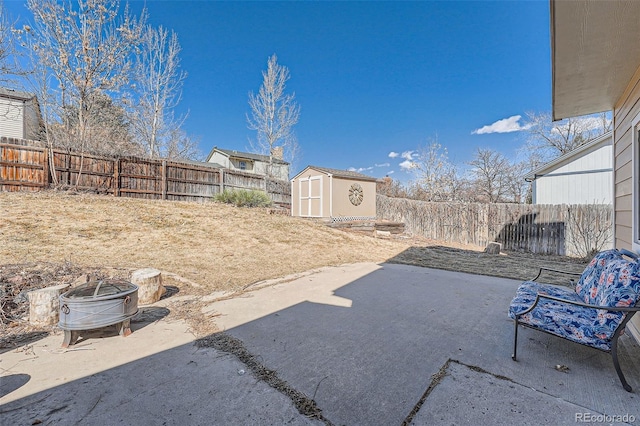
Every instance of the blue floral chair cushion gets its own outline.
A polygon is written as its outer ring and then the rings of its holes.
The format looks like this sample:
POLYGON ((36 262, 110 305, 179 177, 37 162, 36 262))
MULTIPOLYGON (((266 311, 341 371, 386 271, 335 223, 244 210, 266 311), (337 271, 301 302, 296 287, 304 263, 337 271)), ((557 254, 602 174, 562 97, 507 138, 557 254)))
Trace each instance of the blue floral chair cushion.
MULTIPOLYGON (((509 315, 512 319, 532 306, 538 293, 549 295, 571 301, 598 306, 621 307, 633 307, 640 298, 640 262, 625 259, 618 250, 607 250, 596 255, 584 271, 574 290, 569 288, 529 281, 520 285, 509 309, 509 315)), ((625 317, 625 312, 617 312, 574 305, 541 298, 537 306, 531 311, 519 317, 519 322, 573 341, 606 350, 611 350, 611 340, 616 330, 625 317)))
POLYGON ((631 307, 635 305, 640 298, 640 262, 626 260, 620 256, 620 258, 609 260, 602 272, 595 288, 591 290, 590 299, 592 304, 600 306, 621 307, 631 307))
POLYGON ((581 296, 583 303, 590 304, 595 304, 597 288, 603 271, 608 262, 614 259, 622 259, 622 255, 616 249, 599 252, 594 257, 585 269, 576 285, 575 291, 581 296))
MULTIPOLYGON (((607 351, 611 349, 611 339, 621 321, 624 317, 624 313, 598 310, 554 301, 542 298, 534 309, 518 318, 519 323, 554 334, 572 341, 584 344, 607 351)), ((529 281, 520 285, 509 309, 509 316, 514 320, 516 315, 528 309, 534 303, 538 293, 546 294, 564 299, 583 303, 581 296, 569 288, 529 281)))

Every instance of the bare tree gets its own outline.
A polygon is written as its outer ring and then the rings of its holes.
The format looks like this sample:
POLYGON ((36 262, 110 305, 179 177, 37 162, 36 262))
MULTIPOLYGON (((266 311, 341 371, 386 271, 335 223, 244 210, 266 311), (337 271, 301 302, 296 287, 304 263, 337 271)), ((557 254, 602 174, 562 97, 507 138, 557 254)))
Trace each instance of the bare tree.
POLYGON ((104 106, 104 96, 112 97, 114 104, 118 104, 117 96, 126 82, 130 67, 130 53, 139 41, 146 12, 138 19, 131 16, 126 8, 119 17, 119 2, 115 0, 84 0, 59 2, 55 0, 28 0, 27 6, 34 16, 34 27, 24 27, 28 46, 35 55, 44 75, 38 81, 46 82, 47 96, 40 98, 42 108, 49 110, 44 115, 56 125, 55 144, 103 153, 113 153, 121 149, 111 140, 98 139, 96 129, 96 118, 102 117, 98 109, 104 106))
POLYGON ((386 177, 376 183, 376 190, 377 194, 386 195, 384 196, 399 198, 407 198, 408 194, 406 189, 399 180, 395 180, 388 176, 384 176, 386 177))
POLYGON ((190 151, 188 147, 191 143, 184 144, 186 135, 180 129, 186 117, 175 118, 173 111, 180 101, 183 83, 187 75, 180 67, 180 59, 179 54, 181 50, 176 33, 161 27, 155 29, 148 25, 144 31, 139 52, 136 56, 134 75, 134 98, 132 112, 132 121, 137 141, 145 148, 147 155, 151 158, 160 156, 170 158, 173 154, 182 156, 190 151))
MULTIPOLYGON (((110 96, 98 91, 93 94, 90 100, 93 106, 84 113, 85 142, 83 152, 110 155, 144 155, 143 147, 134 141, 131 130, 131 124, 124 107, 114 102, 110 96)), ((80 127, 80 109, 74 105, 67 105, 62 112, 62 124, 53 123, 50 127, 55 139, 61 142, 60 146, 67 148, 77 148, 74 142, 68 140, 67 129, 76 129, 80 127)))
POLYGON ((531 113, 527 113, 529 132, 528 149, 540 153, 545 162, 568 152, 611 130, 612 122, 605 113, 581 117, 575 117, 553 122, 550 113, 531 113))
POLYGON ((478 148, 474 157, 468 164, 473 167, 470 172, 473 177, 473 183, 478 195, 478 201, 493 203, 504 201, 508 194, 510 189, 511 171, 512 173, 510 161, 500 153, 489 149, 482 149, 478 148))
POLYGON ((186 132, 179 128, 174 128, 167 139, 167 143, 164 147, 163 152, 165 158, 176 160, 188 160, 205 161, 199 147, 199 141, 189 136, 186 132))
POLYGON ((17 52, 16 51, 15 39, 13 35, 13 31, 12 24, 9 19, 6 11, 4 7, 4 3, 0 0, 0 82, 5 83, 9 82, 12 76, 18 73, 18 67, 15 61, 17 52))
POLYGON ((569 206, 567 220, 568 234, 572 236, 568 243, 573 250, 575 254, 580 255, 586 258, 590 258, 596 253, 611 245, 612 239, 612 225, 613 210, 611 205, 597 204, 587 205, 569 206))
POLYGON ((274 148, 281 147, 285 152, 285 157, 298 149, 297 142, 293 129, 299 120, 300 108, 295 100, 295 94, 285 94, 286 83, 290 78, 288 68, 277 63, 277 58, 275 54, 268 59, 267 70, 262 72, 263 82, 257 95, 252 92, 249 93, 249 103, 251 110, 251 116, 247 115, 248 128, 257 132, 256 142, 252 142, 253 149, 269 156, 269 166, 268 175, 272 175, 274 155, 274 148))
POLYGON ((457 197, 456 192, 460 184, 457 173, 456 167, 449 161, 448 156, 447 149, 438 143, 437 139, 433 139, 429 145, 419 148, 415 157, 412 161, 412 167, 417 176, 416 184, 413 189, 414 196, 426 201, 454 201, 457 197))

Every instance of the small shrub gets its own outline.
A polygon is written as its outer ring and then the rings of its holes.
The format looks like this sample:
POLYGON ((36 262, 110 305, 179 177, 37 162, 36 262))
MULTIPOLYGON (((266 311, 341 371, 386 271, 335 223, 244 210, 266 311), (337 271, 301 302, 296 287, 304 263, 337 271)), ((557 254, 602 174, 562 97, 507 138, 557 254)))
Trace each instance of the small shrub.
POLYGON ((272 205, 272 201, 266 193, 258 190, 226 190, 214 196, 214 201, 228 204, 232 204, 238 207, 269 207, 272 205))

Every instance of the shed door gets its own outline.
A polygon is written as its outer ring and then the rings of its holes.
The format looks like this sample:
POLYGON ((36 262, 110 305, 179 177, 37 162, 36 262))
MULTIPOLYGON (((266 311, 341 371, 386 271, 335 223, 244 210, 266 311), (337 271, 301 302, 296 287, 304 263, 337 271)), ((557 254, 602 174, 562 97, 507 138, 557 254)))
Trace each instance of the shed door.
POLYGON ((322 217, 322 176, 314 176, 312 177, 304 178, 299 180, 299 192, 300 196, 299 205, 299 215, 305 217, 322 217))

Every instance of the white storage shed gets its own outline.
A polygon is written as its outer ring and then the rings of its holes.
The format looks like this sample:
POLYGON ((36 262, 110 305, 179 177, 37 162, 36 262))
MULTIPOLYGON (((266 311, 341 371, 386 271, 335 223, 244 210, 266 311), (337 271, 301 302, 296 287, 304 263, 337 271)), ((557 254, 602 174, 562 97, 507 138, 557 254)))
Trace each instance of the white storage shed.
POLYGON ((315 166, 308 166, 291 180, 291 199, 292 205, 291 212, 292 216, 321 218, 335 222, 362 220, 376 220, 376 178, 368 176, 355 172, 315 166))

